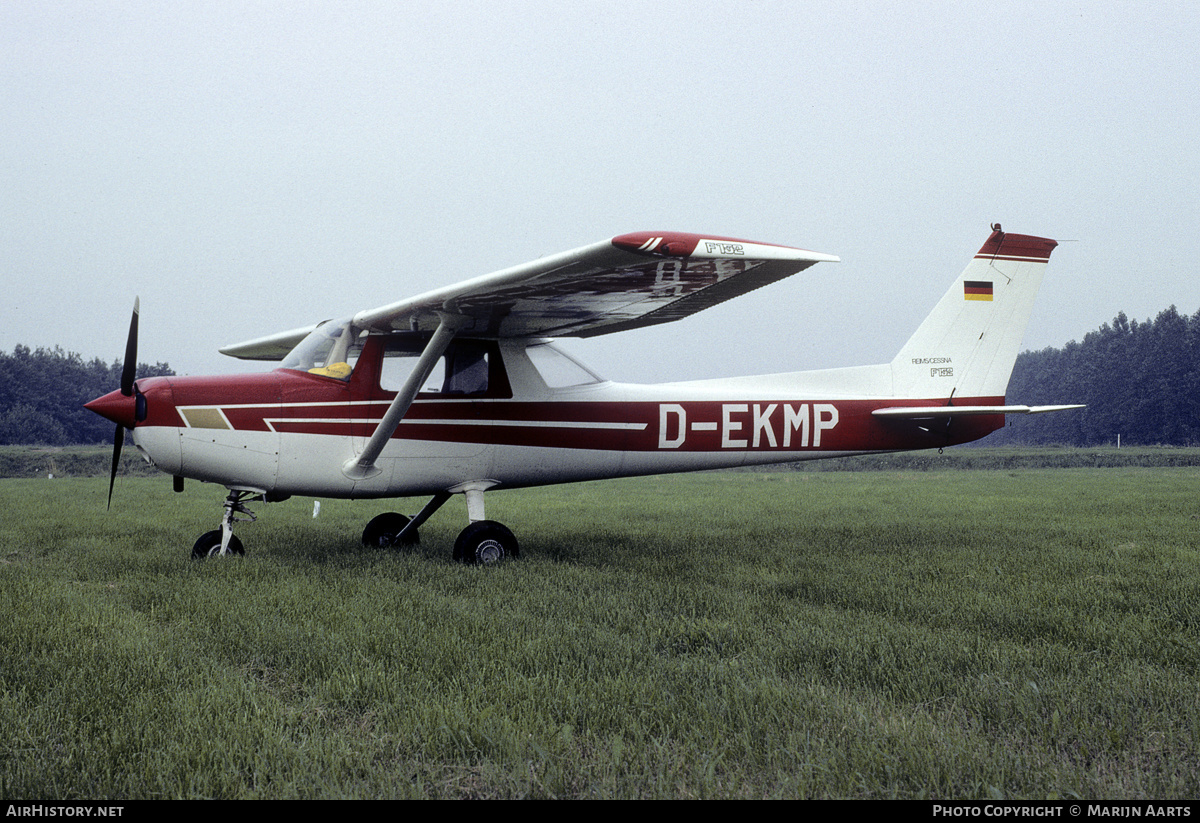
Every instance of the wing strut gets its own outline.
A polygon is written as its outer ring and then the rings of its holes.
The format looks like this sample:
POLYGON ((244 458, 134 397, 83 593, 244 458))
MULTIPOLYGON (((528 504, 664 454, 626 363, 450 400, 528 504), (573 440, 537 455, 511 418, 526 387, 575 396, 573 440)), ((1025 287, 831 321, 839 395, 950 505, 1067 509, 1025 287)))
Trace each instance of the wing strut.
POLYGON ((440 324, 423 351, 414 368, 405 381, 361 453, 344 464, 341 471, 352 480, 364 480, 379 474, 381 470, 376 466, 375 462, 403 419, 421 387, 428 378, 436 362, 446 351, 455 333, 466 321, 463 317, 440 313, 440 324))

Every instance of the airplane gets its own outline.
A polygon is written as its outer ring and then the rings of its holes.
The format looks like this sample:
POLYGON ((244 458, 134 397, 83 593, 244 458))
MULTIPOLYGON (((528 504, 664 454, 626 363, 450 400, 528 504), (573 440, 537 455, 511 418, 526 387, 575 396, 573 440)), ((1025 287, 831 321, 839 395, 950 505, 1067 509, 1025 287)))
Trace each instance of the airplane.
POLYGON ((419 542, 418 528, 455 494, 465 499, 468 524, 454 541, 453 558, 469 564, 488 564, 519 556, 519 543, 509 527, 486 518, 484 496, 490 491, 605 478, 673 473, 943 447, 976 440, 1005 425, 1006 417, 1082 407, 1005 405, 1005 389, 1055 240, 1006 232, 996 223, 987 241, 891 362, 876 365, 649 385, 625 384, 604 379, 556 346, 553 338, 584 338, 672 322, 839 257, 785 246, 680 232, 640 232, 618 236, 357 314, 224 347, 220 352, 241 359, 280 362, 266 374, 135 379, 139 302, 131 318, 120 388, 85 405, 116 424, 108 506, 126 431, 145 460, 173 477, 176 492, 187 478, 227 487, 220 528, 202 534, 192 548, 192 558, 245 554, 233 524, 257 519, 247 504, 282 501, 293 495, 349 499, 431 496, 415 516, 386 511, 368 522, 361 537, 364 546, 399 547, 419 542))

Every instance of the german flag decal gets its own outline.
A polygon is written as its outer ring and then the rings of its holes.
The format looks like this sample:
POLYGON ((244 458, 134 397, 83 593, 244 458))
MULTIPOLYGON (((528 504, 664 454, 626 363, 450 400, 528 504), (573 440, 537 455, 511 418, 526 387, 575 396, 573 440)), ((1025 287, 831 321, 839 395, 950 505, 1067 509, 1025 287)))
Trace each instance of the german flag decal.
POLYGON ((993 301, 993 283, 990 281, 964 281, 964 300, 993 301))

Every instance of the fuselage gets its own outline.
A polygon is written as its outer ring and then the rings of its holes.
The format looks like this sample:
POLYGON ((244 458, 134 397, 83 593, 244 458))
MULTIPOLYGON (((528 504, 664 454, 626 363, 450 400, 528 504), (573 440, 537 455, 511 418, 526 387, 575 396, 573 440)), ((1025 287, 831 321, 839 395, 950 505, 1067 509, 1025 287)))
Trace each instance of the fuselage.
MULTIPOLYGON (((1003 414, 980 415, 933 428, 872 416, 874 409, 947 403, 947 399, 854 394, 856 369, 650 385, 624 384, 599 379, 586 370, 546 367, 547 355, 560 355, 536 339, 473 340, 486 374, 459 391, 449 377, 419 393, 377 461, 379 473, 363 480, 346 476, 342 467, 361 451, 396 395, 387 378, 386 335, 370 336, 348 376, 326 370, 277 369, 264 374, 221 377, 162 377, 137 380, 142 412, 116 391, 88 406, 133 430, 133 441, 145 457, 168 474, 259 492, 276 499, 297 494, 336 498, 368 498, 434 494, 476 481, 498 488, 819 459, 871 452, 936 448, 977 439, 1004 425, 1003 414)), ((1004 397, 954 397, 959 405, 997 405, 1004 397)))

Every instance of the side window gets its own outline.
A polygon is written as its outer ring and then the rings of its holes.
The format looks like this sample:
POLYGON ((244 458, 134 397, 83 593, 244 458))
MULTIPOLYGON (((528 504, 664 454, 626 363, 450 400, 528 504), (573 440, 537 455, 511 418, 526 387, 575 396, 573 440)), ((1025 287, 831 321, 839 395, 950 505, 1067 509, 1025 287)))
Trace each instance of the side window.
MULTIPOLYGON (((468 340, 455 340, 436 363, 419 391, 420 394, 438 394, 456 396, 475 396, 488 394, 491 353, 485 343, 468 340)), ((426 341, 410 338, 389 340, 380 369, 380 388, 389 391, 398 391, 415 368, 426 341)))
POLYGON ((452 344, 442 359, 443 377, 441 392, 447 394, 475 395, 488 393, 489 385, 489 360, 487 350, 480 345, 464 342, 457 345, 452 344))
MULTIPOLYGON (((421 352, 419 348, 411 349, 406 347, 398 349, 389 346, 382 361, 380 372, 380 387, 385 390, 394 392, 399 390, 415 368, 421 352)), ((444 371, 444 356, 436 363, 432 372, 420 389, 421 393, 435 391, 442 385, 444 371)))
POLYGON ((565 388, 603 382, 600 377, 550 343, 538 343, 527 347, 526 352, 535 369, 549 388, 565 388))

